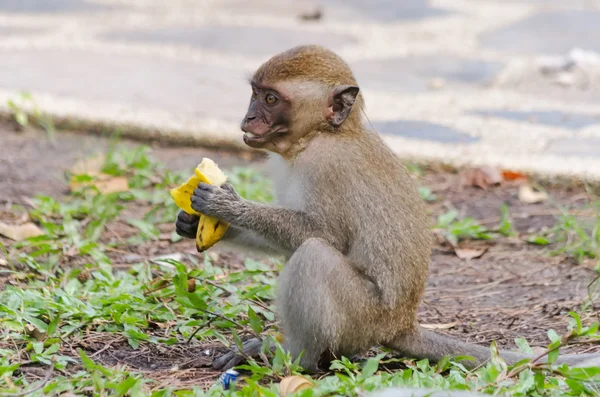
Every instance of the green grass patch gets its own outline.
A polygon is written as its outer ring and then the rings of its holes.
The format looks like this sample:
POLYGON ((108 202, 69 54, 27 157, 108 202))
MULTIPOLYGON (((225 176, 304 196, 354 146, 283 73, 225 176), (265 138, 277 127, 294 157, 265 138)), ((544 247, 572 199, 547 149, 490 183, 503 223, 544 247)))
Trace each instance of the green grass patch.
MULTIPOLYGON (((224 391, 207 368, 207 377, 197 373, 198 385, 184 380, 181 359, 151 374, 123 365, 110 365, 108 352, 120 350, 129 360, 149 349, 156 352, 155 360, 160 364, 163 352, 176 347, 182 351, 240 344, 244 338, 259 335, 265 342, 277 340, 277 326, 274 314, 275 283, 282 264, 276 261, 257 261, 247 257, 242 266, 223 268, 212 255, 182 255, 178 260, 139 257, 124 267, 122 262, 132 247, 149 246, 161 239, 160 225, 174 221, 177 210, 167 191, 188 178, 186 173, 173 173, 152 159, 148 148, 140 147, 134 149, 110 150, 103 171, 107 174, 126 177, 131 188, 127 192, 100 194, 93 188, 85 188, 62 200, 41 196, 35 198, 29 216, 43 227, 45 235, 2 248, 6 264, 0 270, 6 278, 0 293, 0 394, 114 396, 278 396, 277 384, 283 376, 302 373, 297 364, 280 348, 267 362, 259 359, 242 366, 245 374, 234 391, 224 391), (127 220, 129 226, 138 230, 135 236, 123 239, 111 234, 111 226, 129 210, 136 216, 127 220)), ((547 366, 536 362, 508 366, 496 356, 485 366, 471 372, 449 359, 433 365, 426 360, 417 361, 393 358, 384 352, 359 363, 343 358, 332 362, 329 373, 314 381, 314 388, 298 394, 304 396, 358 396, 365 392, 395 386, 440 388, 447 390, 474 390, 495 395, 526 396, 597 395, 600 367, 586 370, 547 366)), ((440 217, 438 227, 447 233, 448 239, 481 238, 486 239, 498 234, 509 235, 513 232, 506 209, 498 226, 490 231, 471 219, 459 219, 454 212, 440 217)), ((227 170, 231 182, 243 197, 268 203, 273 197, 271 182, 250 167, 227 170)), ((597 324, 586 327, 573 312, 570 334, 562 337, 550 330, 548 351, 551 360, 556 359, 559 347, 572 340, 586 343, 600 338, 597 324)), ((524 352, 531 350, 524 339, 516 342, 524 352)))

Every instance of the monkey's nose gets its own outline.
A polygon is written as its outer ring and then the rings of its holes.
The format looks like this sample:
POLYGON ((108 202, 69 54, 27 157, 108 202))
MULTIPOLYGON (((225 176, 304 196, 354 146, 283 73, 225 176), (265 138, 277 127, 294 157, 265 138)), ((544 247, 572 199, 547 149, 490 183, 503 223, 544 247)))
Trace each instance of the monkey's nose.
POLYGON ((247 116, 245 121, 248 122, 252 120, 256 119, 256 116, 247 116))

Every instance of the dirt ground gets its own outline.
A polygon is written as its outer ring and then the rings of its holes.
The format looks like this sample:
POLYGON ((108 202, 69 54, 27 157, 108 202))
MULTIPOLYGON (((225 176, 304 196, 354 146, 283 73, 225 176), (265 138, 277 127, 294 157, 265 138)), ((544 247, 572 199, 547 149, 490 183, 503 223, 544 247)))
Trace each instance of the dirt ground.
MULTIPOLYGON (((514 348, 514 337, 525 337, 535 346, 545 346, 548 342, 546 331, 553 328, 560 333, 566 330, 569 310, 579 310, 588 298, 588 286, 597 276, 591 263, 576 264, 564 256, 550 256, 546 248, 530 245, 517 239, 504 237, 488 241, 466 242, 467 247, 482 247, 488 250, 481 258, 469 260, 459 259, 451 248, 441 240, 434 244, 429 281, 424 301, 420 310, 421 324, 436 327, 438 332, 455 336, 463 340, 488 345, 494 339, 502 346, 514 348)), ((56 143, 51 144, 40 131, 16 132, 6 124, 0 124, 0 209, 5 217, 10 215, 3 208, 7 203, 20 202, 36 193, 59 196, 68 192, 63 173, 78 159, 104 150, 109 142, 107 138, 59 131, 56 143)), ((498 223, 502 203, 509 204, 512 223, 521 232, 531 232, 553 225, 558 211, 552 204, 522 204, 517 197, 518 184, 510 183, 484 190, 473 187, 459 187, 457 172, 439 167, 428 170, 418 184, 431 188, 438 200, 427 205, 432 221, 452 207, 490 227, 498 223)), ((127 364, 136 369, 148 372, 149 376, 158 380, 175 365, 180 368, 179 381, 185 384, 188 380, 196 385, 204 379, 208 382, 218 375, 210 369, 210 358, 204 353, 222 349, 218 346, 157 346, 145 344, 138 350, 132 352, 125 341, 116 337, 107 348, 106 340, 98 340, 99 336, 90 332, 78 342, 94 357, 110 365, 127 364)), ((188 169, 195 166, 202 156, 209 156, 224 168, 254 162, 260 167, 261 159, 240 158, 231 153, 192 148, 162 147, 154 146, 153 155, 173 169, 188 169)), ((114 266, 127 267, 127 255, 135 254, 144 257, 177 252, 197 255, 193 241, 182 241, 174 244, 166 239, 156 243, 132 247, 129 253, 112 253, 114 266)), ((552 196, 557 202, 575 207, 585 204, 588 198, 583 188, 573 185, 549 188, 552 196)), ((244 252, 216 246, 210 255, 218 256, 217 263, 225 267, 243 267, 244 252)), ((584 321, 599 321, 600 302, 596 301, 583 315, 584 321)), ((123 223, 115 231, 125 238, 136 230, 123 223)), ((600 351, 600 345, 574 347, 575 351, 600 351)), ((173 225, 160 225, 161 232, 171 233, 173 225)), ((124 145, 135 145, 129 141, 119 141, 124 145)))

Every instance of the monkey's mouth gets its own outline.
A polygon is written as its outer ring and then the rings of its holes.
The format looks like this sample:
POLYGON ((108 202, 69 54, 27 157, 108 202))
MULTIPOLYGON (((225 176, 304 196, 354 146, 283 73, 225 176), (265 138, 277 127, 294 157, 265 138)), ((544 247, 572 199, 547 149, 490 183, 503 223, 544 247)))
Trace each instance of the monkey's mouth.
POLYGON ((274 130, 262 135, 258 135, 254 133, 247 131, 245 132, 243 137, 244 143, 250 146, 262 144, 271 141, 276 137, 285 133, 285 131, 274 130))
POLYGON ((250 146, 251 146, 258 144, 263 143, 267 140, 265 138, 269 135, 257 135, 251 132, 245 132, 243 137, 244 143, 250 146))

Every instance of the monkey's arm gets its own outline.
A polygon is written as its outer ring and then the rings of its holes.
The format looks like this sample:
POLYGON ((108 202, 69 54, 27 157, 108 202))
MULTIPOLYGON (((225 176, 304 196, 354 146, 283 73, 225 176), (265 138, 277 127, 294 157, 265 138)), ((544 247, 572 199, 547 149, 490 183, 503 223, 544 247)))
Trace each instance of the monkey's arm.
MULTIPOLYGON (((268 241, 263 237, 254 232, 239 227, 235 225, 230 225, 222 239, 223 241, 227 241, 237 245, 253 248, 275 255, 285 254, 284 250, 272 243, 268 241)), ((178 214, 176 222, 176 231, 178 235, 187 238, 194 239, 196 235, 199 222, 199 216, 188 214, 181 210, 178 214)))
POLYGON ((232 224, 229 227, 222 240, 233 244, 256 249, 263 251, 269 254, 276 255, 286 254, 285 250, 256 233, 252 231, 244 229, 238 226, 232 224))
POLYGON ((322 225, 318 218, 305 212, 284 208, 274 207, 249 201, 240 197, 230 185, 219 187, 212 185, 201 183, 193 192, 191 206, 196 211, 225 220, 231 224, 240 228, 256 232, 268 240, 273 242, 288 252, 294 252, 303 242, 312 237, 325 238, 322 225))

